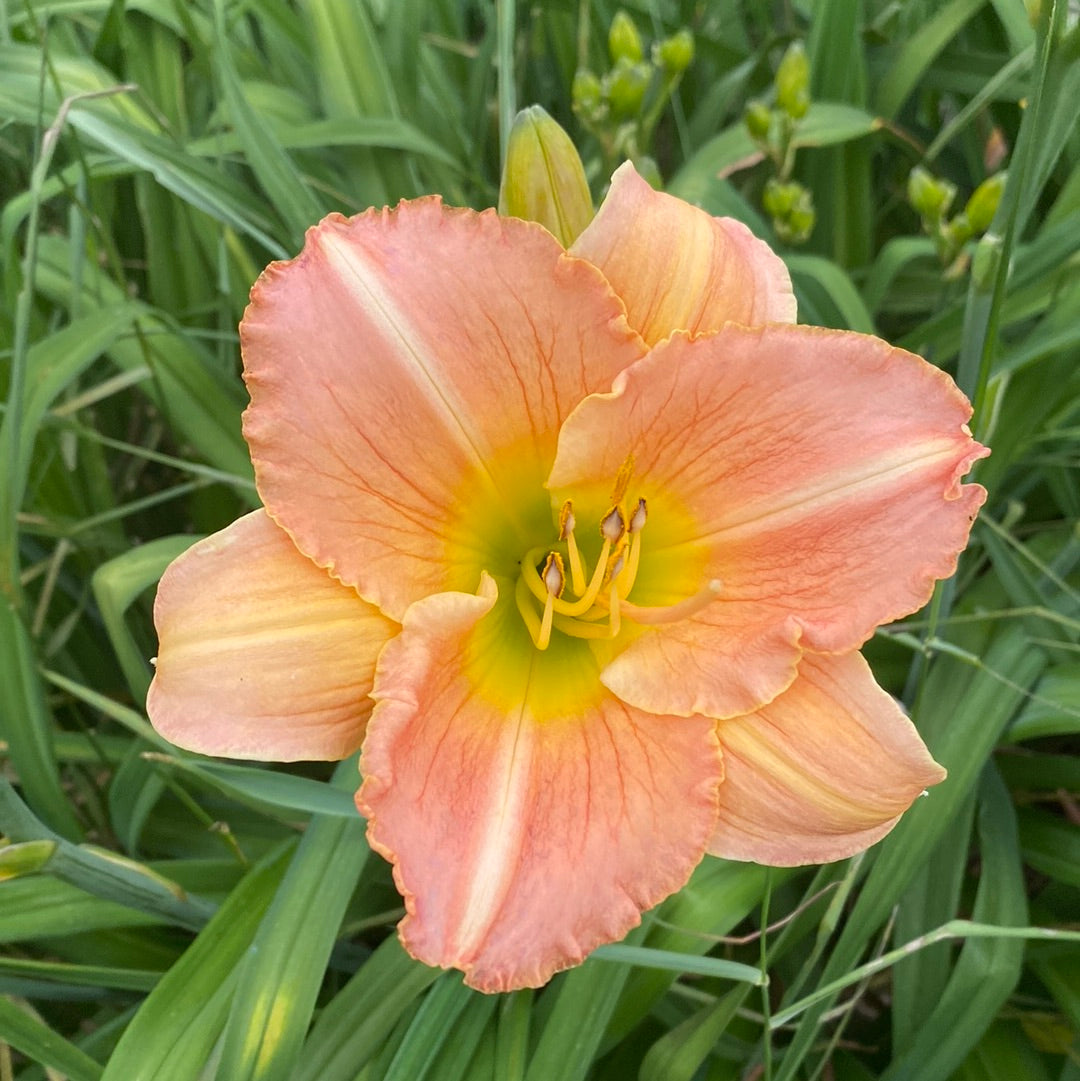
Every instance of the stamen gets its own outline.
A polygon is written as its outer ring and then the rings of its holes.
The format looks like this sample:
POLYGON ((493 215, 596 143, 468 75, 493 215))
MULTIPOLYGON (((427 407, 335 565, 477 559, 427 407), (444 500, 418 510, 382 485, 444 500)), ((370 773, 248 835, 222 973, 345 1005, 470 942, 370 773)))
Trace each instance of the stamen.
POLYGON ((628 596, 633 587, 639 567, 641 544, 641 535, 639 531, 631 537, 625 570, 619 580, 619 594, 622 599, 628 596))
POLYGON ((635 509, 631 515, 627 531, 631 534, 639 533, 645 526, 647 519, 647 506, 644 498, 639 498, 635 509))
POLYGON ((634 460, 633 455, 629 454, 620 467, 616 476, 615 482, 610 499, 611 504, 618 504, 622 502, 634 467, 634 460))
POLYGON ((585 613, 593 605, 604 582, 607 561, 611 546, 610 541, 604 540, 598 561, 591 579, 585 591, 578 600, 571 602, 553 597, 535 568, 545 550, 540 548, 530 550, 521 563, 521 579, 530 593, 540 602, 546 604, 551 597, 554 612, 568 616, 576 617, 585 613))
POLYGON ((541 576, 549 595, 555 598, 561 596, 565 583, 565 575, 561 556, 553 551, 548 554, 541 576))
POLYGON ((610 587, 609 602, 610 613, 609 626, 609 636, 614 639, 619 633, 621 626, 621 622, 620 599, 618 593, 618 587, 616 579, 613 577, 610 587))
POLYGON ((541 628, 541 622, 534 609, 530 592, 523 577, 519 577, 515 587, 515 600, 518 610, 534 644, 538 644, 541 628))
POLYGON ((559 538, 566 541, 567 545, 573 591, 580 596, 586 588, 586 579, 580 554, 574 536, 574 530, 576 522, 572 507, 572 502, 567 500, 560 511, 559 522, 559 538))
POLYGON ((619 575, 625 565, 627 552, 627 542, 625 536, 618 542, 615 550, 608 560, 605 578, 605 582, 614 582, 619 575))
POLYGON ((602 537, 608 542, 614 544, 621 540, 626 532, 626 524, 624 515, 619 506, 615 505, 610 508, 601 521, 600 530, 602 537))
POLYGON ((605 622, 583 622, 579 619, 561 616, 556 614, 553 621, 555 629, 568 636, 581 639, 604 639, 610 636, 609 624, 605 622))
POLYGON ((719 579, 712 579, 704 588, 694 595, 670 606, 638 606, 621 599, 619 605, 621 614, 634 622, 641 624, 661 624, 674 622, 687 618, 701 610, 717 599, 723 589, 719 579))

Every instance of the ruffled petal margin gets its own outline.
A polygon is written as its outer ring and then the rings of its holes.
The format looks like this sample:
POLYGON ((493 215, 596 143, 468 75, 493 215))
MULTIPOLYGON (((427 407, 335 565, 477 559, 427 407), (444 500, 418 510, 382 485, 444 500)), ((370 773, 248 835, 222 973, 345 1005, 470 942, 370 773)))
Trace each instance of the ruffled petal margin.
POLYGON ((684 201, 655 190, 638 175, 631 163, 625 163, 613 174, 609 192, 593 221, 569 250, 599 267, 626 305, 629 322, 651 346, 679 329, 693 334, 712 332, 728 321, 751 325, 773 322, 794 323, 797 305, 785 263, 736 219, 714 217, 684 201))
POLYGON ((595 946, 621 937, 640 921, 640 913, 681 887, 701 858, 715 824, 722 769, 713 721, 648 715, 620 703, 595 682, 579 713, 539 717, 530 707, 533 696, 548 697, 527 678, 518 688, 505 685, 497 656, 466 662, 473 630, 497 599, 495 583, 485 576, 479 595, 441 594, 420 601, 406 613, 402 634, 382 653, 376 679, 376 705, 360 762, 364 780, 356 802, 368 819, 371 846, 391 860, 408 912, 398 931, 409 953, 428 964, 463 969, 468 985, 490 992, 544 984, 554 972, 576 964, 595 946))
POLYGON ((643 355, 645 346, 627 325, 618 300, 597 268, 568 256, 548 232, 536 224, 445 206, 435 197, 347 218, 333 214, 308 232, 304 250, 295 260, 271 264, 256 283, 240 329, 246 380, 252 401, 243 419, 261 498, 303 553, 394 618, 400 618, 408 604, 436 591, 476 589, 480 569, 492 566, 485 537, 518 537, 521 551, 535 544, 535 522, 521 520, 522 492, 540 494, 562 421, 584 395, 609 388, 616 373, 643 355))
POLYGON ((838 656, 804 655, 794 685, 757 713, 717 724, 726 768, 719 822, 708 851, 726 858, 785 866, 828 862, 857 854, 889 833, 900 816, 927 787, 943 780, 946 772, 932 759, 915 728, 893 699, 878 686, 860 653, 838 656))
POLYGON ((261 509, 240 519, 226 529, 196 543, 168 567, 159 586, 154 611, 159 640, 156 673, 148 694, 147 711, 155 729, 176 745, 205 754, 237 758, 284 761, 344 759, 360 747, 373 702, 369 699, 378 652, 399 627, 300 554, 287 536, 261 509))
POLYGON ((700 580, 686 591, 719 580, 718 598, 691 619, 644 633, 604 671, 604 681, 623 701, 657 712, 734 716, 758 708, 790 683, 800 649, 836 654, 859 648, 878 625, 913 612, 929 599, 935 580, 951 576, 986 490, 959 480, 988 450, 974 441, 966 426, 971 406, 947 376, 921 359, 871 336, 816 328, 775 325, 753 329, 735 326, 692 340, 676 335, 616 379, 611 393, 594 395, 583 402, 565 423, 549 485, 561 498, 602 491, 628 454, 635 461, 631 495, 647 498, 651 515, 642 537, 642 581, 678 580, 687 566, 697 567, 700 580), (717 663, 717 658, 742 658, 744 663, 717 663))

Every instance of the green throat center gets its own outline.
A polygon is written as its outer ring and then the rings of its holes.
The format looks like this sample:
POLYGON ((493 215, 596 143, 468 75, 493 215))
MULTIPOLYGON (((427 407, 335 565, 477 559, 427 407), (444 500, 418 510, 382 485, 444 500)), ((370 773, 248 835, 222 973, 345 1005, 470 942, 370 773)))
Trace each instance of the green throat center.
POLYGON ((645 499, 639 497, 630 509, 625 498, 634 463, 630 457, 619 470, 611 497, 611 505, 598 524, 602 545, 591 572, 575 538, 576 521, 571 500, 564 502, 559 517, 557 546, 532 548, 522 557, 515 587, 515 603, 536 649, 547 650, 554 630, 577 639, 615 639, 619 634, 624 618, 639 624, 662 624, 684 619, 716 600, 721 588, 718 580, 710 580, 702 590, 674 604, 658 607, 639 606, 628 601, 640 568, 643 532, 649 515, 645 499))

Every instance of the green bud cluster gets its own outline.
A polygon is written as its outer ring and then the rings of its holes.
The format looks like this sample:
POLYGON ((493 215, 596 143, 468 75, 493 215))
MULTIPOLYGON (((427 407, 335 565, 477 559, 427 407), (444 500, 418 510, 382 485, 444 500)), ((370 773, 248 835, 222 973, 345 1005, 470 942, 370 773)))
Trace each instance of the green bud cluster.
POLYGON ((762 199, 763 207, 772 218, 774 228, 779 239, 790 244, 802 244, 809 238, 816 220, 811 192, 796 181, 782 181, 774 177, 767 182, 762 199))
POLYGON ((572 85, 572 108, 583 124, 600 142, 607 166, 614 166, 620 158, 631 158, 640 170, 656 165, 647 157, 654 129, 671 96, 694 57, 694 42, 690 31, 684 28, 667 38, 653 42, 648 51, 634 19, 621 9, 615 15, 609 28, 607 46, 611 68, 601 75, 584 68, 577 70, 572 85))
POLYGON ((762 99, 751 100, 745 107, 743 121, 748 133, 772 165, 774 174, 766 184, 762 198, 763 209, 772 217, 774 230, 782 241, 793 244, 803 243, 810 237, 816 218, 811 193, 800 184, 791 180, 794 165, 795 147, 794 139, 798 126, 810 109, 810 65, 802 42, 797 40, 789 45, 779 63, 771 91, 773 105, 762 99))
POLYGON ((957 193, 955 185, 946 180, 933 177, 923 166, 916 166, 909 176, 907 188, 908 201, 920 216, 924 230, 934 240, 939 258, 948 276, 957 276, 966 269, 968 262, 964 249, 968 242, 983 235, 992 223, 1002 196, 1007 177, 1005 172, 996 173, 981 183, 966 202, 964 209, 951 218, 947 217, 957 193))

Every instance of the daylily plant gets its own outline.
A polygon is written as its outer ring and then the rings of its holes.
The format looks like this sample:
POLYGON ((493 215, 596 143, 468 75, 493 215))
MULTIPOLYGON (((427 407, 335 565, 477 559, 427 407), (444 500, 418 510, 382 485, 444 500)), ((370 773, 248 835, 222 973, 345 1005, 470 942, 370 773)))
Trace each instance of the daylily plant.
POLYGON ((937 579, 951 575, 985 491, 959 480, 986 451, 969 436, 970 405, 941 370, 872 336, 794 325, 795 302, 785 265, 744 227, 652 190, 627 164, 616 173, 602 208, 567 252, 542 226, 420 199, 314 226, 299 257, 270 265, 255 285, 240 330, 249 405, 243 422, 264 507, 192 547, 165 571, 154 608, 161 646, 147 708, 157 729, 176 744, 211 755, 275 760, 344 758, 362 747, 358 801, 372 846, 391 862, 407 911, 398 931, 420 961, 464 970, 468 984, 488 992, 537 985, 637 924, 641 913, 681 887, 706 853, 785 866, 834 860, 861 851, 887 833, 914 798, 945 776, 896 702, 876 684, 858 649, 878 626, 921 607, 937 579))

